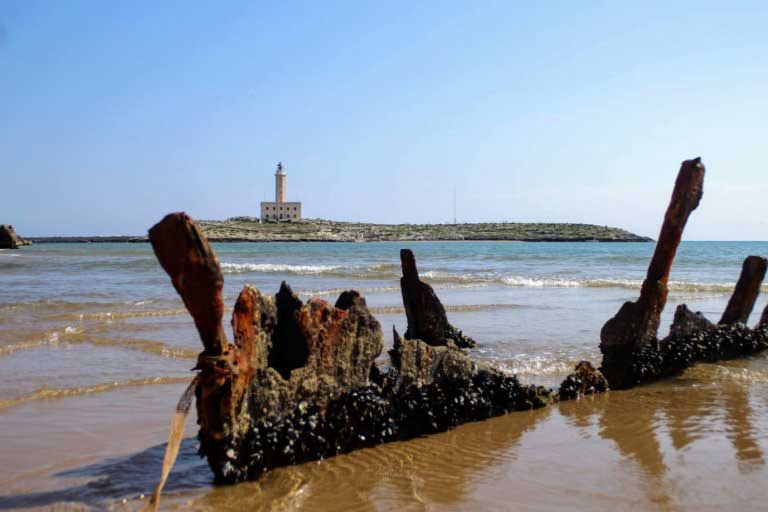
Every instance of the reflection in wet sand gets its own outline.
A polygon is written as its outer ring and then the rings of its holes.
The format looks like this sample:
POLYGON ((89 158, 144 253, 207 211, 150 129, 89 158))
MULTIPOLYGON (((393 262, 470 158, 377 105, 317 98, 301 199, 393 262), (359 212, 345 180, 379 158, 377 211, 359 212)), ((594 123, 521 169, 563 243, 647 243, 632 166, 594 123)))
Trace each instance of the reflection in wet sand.
POLYGON ((274 470, 258 482, 215 488, 211 492, 183 505, 199 509, 230 510, 240 509, 259 510, 294 510, 302 508, 321 510, 354 510, 365 511, 398 509, 407 506, 417 510, 432 507, 461 508, 474 484, 485 481, 496 469, 515 462, 515 447, 523 435, 549 416, 548 409, 514 414, 477 423, 467 424, 447 433, 375 447, 317 462, 274 470))
MULTIPOLYGON (((748 361, 728 362, 732 369, 724 373, 720 365, 699 365, 679 378, 625 392, 613 392, 591 399, 588 407, 563 403, 559 409, 568 419, 569 424, 584 431, 596 424, 600 438, 614 442, 621 456, 635 465, 646 489, 648 501, 665 509, 679 503, 686 494, 679 487, 680 482, 671 475, 670 466, 675 465, 675 472, 679 472, 681 463, 693 474, 697 473, 695 465, 685 461, 687 451, 702 449, 696 443, 705 447, 710 470, 728 466, 735 457, 737 472, 742 474, 764 468, 765 460, 758 438, 760 430, 755 422, 750 401, 750 382, 733 378, 733 373, 749 374, 748 361), (720 437, 729 440, 730 450, 717 441, 720 437)), ((742 482, 732 480, 732 485, 738 487, 742 482)))
MULTIPOLYGON (((702 365, 676 379, 623 392, 612 392, 533 412, 519 413, 465 425, 447 433, 366 449, 317 462, 274 470, 258 481, 234 486, 212 487, 210 471, 196 453, 196 440, 186 439, 179 459, 169 481, 162 508, 174 510, 453 510, 598 510, 637 509, 680 510, 706 508, 754 508, 762 503, 767 474, 764 459, 768 402, 764 398, 767 386, 751 377, 766 375, 760 358, 721 365, 702 365)), ((6 480, 8 493, 0 496, 0 509, 36 508, 76 502, 98 507, 139 510, 144 502, 138 497, 152 489, 165 445, 159 444, 149 449, 85 463, 74 461, 44 472, 6 480), (25 482, 37 482, 41 484, 24 491, 25 482)), ((66 421, 59 425, 40 425, 36 450, 42 453, 93 449, 86 444, 75 448, 66 421)), ((152 418, 151 437, 164 438, 167 427, 160 411, 170 410, 178 387, 170 386, 167 400, 148 389, 137 403, 122 404, 135 407, 151 398, 158 402, 137 421, 152 418)), ((24 415, 34 415, 41 404, 31 404, 5 412, 8 425, 29 424, 24 415)), ((107 407, 107 394, 77 399, 84 410, 107 407)), ((100 440, 111 439, 106 422, 97 432, 100 440)), ((63 411, 69 407, 65 399, 49 405, 63 411)), ((128 399, 129 395, 125 390, 115 394, 128 399)))

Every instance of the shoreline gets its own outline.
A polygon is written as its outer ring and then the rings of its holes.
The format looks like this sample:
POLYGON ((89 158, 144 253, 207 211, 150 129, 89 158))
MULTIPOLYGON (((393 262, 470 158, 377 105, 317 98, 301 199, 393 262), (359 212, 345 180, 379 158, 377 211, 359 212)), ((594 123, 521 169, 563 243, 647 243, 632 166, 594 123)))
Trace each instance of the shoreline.
MULTIPOLYGON (((263 239, 253 239, 233 237, 229 238, 211 238, 211 243, 339 243, 415 242, 497 242, 526 243, 530 242, 537 243, 564 243, 568 242, 583 243, 651 243, 653 239, 643 237, 635 239, 613 239, 607 238, 603 239, 585 238, 540 238, 522 239, 500 238, 469 238, 463 239, 423 238, 416 239, 408 238, 401 238, 361 240, 343 240, 332 238, 323 239, 319 238, 263 239)), ((108 237, 29 237, 25 239, 35 244, 78 243, 86 244, 93 243, 149 243, 149 238, 129 237, 108 237)))
MULTIPOLYGON (((651 238, 637 235, 621 228, 575 223, 517 223, 511 222, 451 224, 382 224, 349 222, 318 219, 306 219, 296 222, 261 222, 255 217, 234 217, 226 220, 200 220, 199 225, 209 241, 224 243, 265 242, 443 242, 499 241, 520 242, 654 242, 651 238)), ((147 235, 127 235, 36 236, 25 238, 33 243, 149 243, 147 235)))

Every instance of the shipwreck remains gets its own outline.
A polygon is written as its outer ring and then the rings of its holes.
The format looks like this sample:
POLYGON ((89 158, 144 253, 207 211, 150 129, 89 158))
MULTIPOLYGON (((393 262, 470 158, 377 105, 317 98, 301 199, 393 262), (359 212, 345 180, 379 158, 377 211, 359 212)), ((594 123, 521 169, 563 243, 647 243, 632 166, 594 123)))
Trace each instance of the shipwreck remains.
POLYGON ((752 331, 744 325, 755 304, 766 269, 766 258, 751 256, 744 261, 741 275, 719 324, 715 326, 700 313, 692 314, 684 304, 678 307, 669 336, 659 341, 657 336, 661 315, 667 300, 669 275, 684 228, 691 213, 697 208, 702 197, 705 168, 699 157, 682 163, 665 217, 657 244, 637 301, 625 303, 616 315, 602 327, 600 348, 603 354, 601 371, 613 389, 629 388, 636 385, 679 373, 696 362, 704 362, 743 356, 768 348, 768 331, 763 324, 752 331))
MULTIPOLYGON (((542 407, 557 399, 557 393, 542 387, 521 384, 516 378, 470 358, 456 343, 468 344, 460 333, 448 324, 444 309, 430 287, 419 281, 413 253, 403 252, 403 268, 408 270, 401 286, 409 315, 409 338, 396 335, 389 366, 379 367, 376 362, 383 349, 383 331, 359 293, 350 290, 341 294, 334 306, 318 298, 302 303, 284 282, 274 298, 246 285, 235 303, 232 321, 234 344, 228 344, 222 327, 221 272, 215 254, 196 225, 184 214, 171 214, 149 231, 154 250, 194 319, 204 346, 197 363, 197 405, 201 454, 206 457, 218 482, 234 482, 255 478, 270 468, 326 457, 363 447, 445 430, 465 422, 482 419, 512 411, 542 407), (423 331, 430 334, 428 342, 414 337, 423 331)), ((591 380, 583 378, 591 367, 584 367, 568 386, 569 393, 588 393, 605 389, 598 376, 591 380)))
POLYGON ((459 348, 471 348, 475 346, 476 342, 451 325, 448 321, 445 309, 430 285, 420 280, 413 253, 408 249, 402 249, 400 253, 403 276, 400 280, 402 296, 407 319, 406 339, 419 339, 431 345, 444 345, 446 340, 452 340, 459 348))
POLYGON ((742 274, 718 325, 680 304, 667 338, 657 339, 660 316, 666 303, 670 271, 687 219, 700 202, 703 191, 704 167, 699 158, 683 161, 638 301, 625 303, 601 330, 602 365, 598 371, 590 362, 581 361, 556 390, 520 383, 517 378, 470 358, 468 351, 476 342, 449 323, 445 309, 431 287, 420 280, 414 254, 406 248, 400 252, 403 276, 400 281, 408 328, 402 338, 395 330, 388 362, 379 361, 384 346, 382 329, 358 291, 344 291, 333 305, 315 297, 303 303, 284 281, 273 297, 246 284, 236 300, 232 315, 233 343, 228 342, 223 325, 222 273, 217 257, 198 226, 184 213, 169 214, 149 231, 149 237, 158 259, 193 318, 204 347, 194 368, 198 373, 178 407, 154 507, 178 446, 184 417, 194 390, 199 424, 200 455, 206 457, 218 483, 255 479, 270 468, 324 458, 364 447, 447 430, 459 424, 516 411, 538 408, 584 395, 633 386, 675 374, 697 362, 744 356, 768 348, 768 306, 755 330, 744 325, 755 304, 766 269, 766 258, 751 256, 745 259, 742 274))
POLYGON ((666 303, 668 292, 667 284, 673 261, 689 216, 698 206, 703 194, 703 184, 705 168, 698 157, 682 163, 664 220, 654 254, 650 263, 638 301, 625 303, 616 315, 605 324, 600 334, 601 340, 600 348, 604 356, 601 370, 607 378, 612 388, 623 388, 633 386, 631 371, 637 352, 654 343, 659 326, 661 313, 666 303))

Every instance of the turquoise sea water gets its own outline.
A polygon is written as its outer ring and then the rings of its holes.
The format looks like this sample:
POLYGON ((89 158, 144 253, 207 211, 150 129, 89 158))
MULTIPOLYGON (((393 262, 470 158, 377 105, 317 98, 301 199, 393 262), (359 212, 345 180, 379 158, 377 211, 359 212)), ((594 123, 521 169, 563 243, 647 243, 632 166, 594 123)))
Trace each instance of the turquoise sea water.
MULTIPOLYGON (((191 375, 190 370, 201 347, 191 320, 147 244, 50 244, 27 247, 17 251, 0 251, 0 422, 19 427, 12 437, 0 437, 0 460, 27 450, 17 466, 0 470, 0 487, 12 498, 0 499, 0 510, 29 502, 48 505, 77 499, 65 493, 36 502, 29 496, 62 485, 61 477, 51 477, 51 456, 36 453, 35 447, 41 436, 54 436, 50 429, 25 427, 26 422, 53 425, 76 424, 103 443, 93 446, 67 427, 76 453, 61 449, 62 469, 122 452, 109 435, 111 427, 132 440, 125 446, 151 445, 163 438, 167 412, 191 375), (152 427, 140 435, 131 425, 139 418, 152 427)), ((399 288, 399 248, 408 247, 414 251, 423 281, 430 282, 445 305, 452 323, 480 342, 473 356, 489 361, 528 382, 554 386, 581 358, 599 363, 599 327, 616 312, 623 301, 636 298, 655 244, 643 243, 414 242, 410 243, 248 243, 214 244, 225 276, 225 304, 230 308, 243 284, 250 283, 266 293, 274 293, 284 279, 304 300, 315 294, 333 303, 342 289, 360 290, 384 328, 386 344, 391 343, 391 326, 406 330, 399 288)), ((768 255, 768 242, 683 242, 672 270, 669 302, 662 321, 662 334, 666 333, 675 305, 684 302, 716 321, 723 310, 746 255, 768 255)), ((116 501, 137 490, 106 489, 83 501, 89 504, 116 501)), ((207 469, 190 454, 191 481, 209 486, 207 469)), ((154 468, 139 480, 150 491, 154 468)), ((753 314, 754 322, 767 303, 762 295, 753 314)))

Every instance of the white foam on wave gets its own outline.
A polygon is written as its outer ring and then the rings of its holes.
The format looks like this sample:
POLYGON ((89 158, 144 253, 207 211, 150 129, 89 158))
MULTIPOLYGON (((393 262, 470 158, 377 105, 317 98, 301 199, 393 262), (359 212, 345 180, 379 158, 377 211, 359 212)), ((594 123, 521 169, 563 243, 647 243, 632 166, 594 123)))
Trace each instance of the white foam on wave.
MULTIPOLYGON (((430 270, 420 273, 422 278, 437 287, 480 287, 493 284, 514 287, 537 288, 620 288, 638 290, 642 287, 642 279, 572 279, 556 276, 542 276, 506 275, 495 272, 480 272, 458 273, 430 270)), ((251 272, 303 274, 308 275, 326 274, 356 278, 399 278, 400 274, 396 271, 397 266, 388 264, 377 264, 365 267, 353 267, 338 265, 301 265, 266 263, 221 263, 224 273, 231 274, 251 272)), ((710 282, 669 281, 669 289, 674 292, 711 293, 731 293, 736 283, 710 282)), ((768 283, 761 288, 768 292, 768 283)))
POLYGON ((336 271, 344 267, 336 265, 296 265, 284 264, 262 263, 222 263, 221 266, 224 273, 231 274, 251 272, 276 273, 311 274, 315 274, 328 273, 336 271))
POLYGON ((506 285, 512 286, 529 287, 578 287, 582 285, 582 283, 578 281, 554 278, 529 278, 521 276, 511 276, 501 278, 500 282, 506 285))
MULTIPOLYGON (((487 284, 501 284, 506 286, 517 287, 546 288, 546 287, 563 288, 583 287, 588 288, 622 288, 639 290, 642 286, 642 280, 624 279, 567 279, 556 277, 532 277, 516 275, 503 276, 486 274, 454 274, 431 271, 422 273, 423 279, 436 283, 445 282, 487 284)), ((736 283, 713 282, 715 283, 677 281, 670 281, 668 284, 670 291, 729 293, 733 291, 736 283)), ((768 285, 763 285, 761 290, 768 291, 768 285)))

